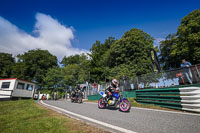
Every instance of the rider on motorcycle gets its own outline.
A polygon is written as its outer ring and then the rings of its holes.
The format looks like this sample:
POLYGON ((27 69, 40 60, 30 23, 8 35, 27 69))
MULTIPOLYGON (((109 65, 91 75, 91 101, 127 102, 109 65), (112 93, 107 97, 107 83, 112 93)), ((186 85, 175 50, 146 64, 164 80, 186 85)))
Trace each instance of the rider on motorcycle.
POLYGON ((73 88, 70 95, 71 95, 71 98, 75 97, 76 92, 75 91, 73 88))
POLYGON ((107 107, 111 106, 113 107, 114 105, 115 109, 119 104, 119 109, 124 112, 128 112, 130 110, 131 106, 130 102, 126 98, 121 95, 123 94, 120 94, 117 80, 115 79, 113 79, 110 85, 106 88, 105 93, 101 91, 100 94, 102 96, 98 101, 98 108, 102 109, 107 107))
POLYGON ((75 91, 76 93, 76 98, 78 98, 79 93, 81 90, 79 83, 76 87, 75 91))
POLYGON ((73 90, 72 88, 71 94, 71 98, 73 98, 78 99, 80 91, 81 91, 80 85, 77 85, 73 90))
MULTIPOLYGON (((107 94, 107 100, 112 97, 112 92, 116 90, 118 87, 118 81, 115 79, 113 79, 110 85, 109 84, 105 91, 105 94, 107 94)), ((107 101, 106 100, 106 102, 107 102, 107 101)))

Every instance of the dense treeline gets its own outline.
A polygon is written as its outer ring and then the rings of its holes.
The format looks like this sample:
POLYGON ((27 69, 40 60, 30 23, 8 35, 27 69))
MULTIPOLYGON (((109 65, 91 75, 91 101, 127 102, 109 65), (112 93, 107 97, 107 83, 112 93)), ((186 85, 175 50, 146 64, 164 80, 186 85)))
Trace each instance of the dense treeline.
POLYGON ((160 47, 160 53, 161 51, 160 57, 160 61, 163 65, 165 70, 166 69, 176 68, 180 66, 180 62, 181 58, 184 58, 194 64, 200 63, 200 9, 198 10, 196 10, 190 13, 181 20, 181 23, 177 30, 177 33, 171 34, 168 35, 165 40, 161 42, 160 47))
MULTIPOLYGON (((78 83, 84 83, 87 81, 92 82, 104 82, 113 78, 120 78, 125 75, 132 79, 137 76, 142 74, 151 73, 151 61, 149 55, 149 49, 158 49, 153 46, 154 38, 140 29, 133 28, 129 31, 125 32, 123 36, 118 40, 113 37, 108 37, 104 42, 96 41, 90 50, 90 53, 65 57, 58 63, 57 57, 53 55, 46 50, 36 49, 26 52, 15 57, 11 54, 5 53, 0 53, 0 78, 20 78, 36 82, 41 88, 60 89, 65 88, 69 85, 72 86, 78 83)), ((168 35, 165 40, 161 42, 159 49, 160 54, 159 56, 159 60, 164 70, 179 67, 181 58, 188 60, 193 64, 196 64, 200 62, 200 10, 195 10, 181 20, 181 24, 178 28, 177 33, 168 35)))

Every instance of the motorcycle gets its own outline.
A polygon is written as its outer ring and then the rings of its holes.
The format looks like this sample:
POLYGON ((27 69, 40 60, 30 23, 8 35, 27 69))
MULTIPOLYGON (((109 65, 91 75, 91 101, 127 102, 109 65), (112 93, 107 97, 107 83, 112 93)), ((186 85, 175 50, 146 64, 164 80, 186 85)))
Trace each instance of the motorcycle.
POLYGON ((73 102, 78 103, 83 103, 82 98, 83 100, 83 92, 79 90, 80 91, 75 91, 71 93, 71 100, 72 104, 73 102))
POLYGON ((78 94, 78 103, 83 103, 83 99, 82 101, 84 93, 81 91, 79 91, 78 94))
POLYGON ((127 100, 129 99, 123 98, 122 94, 119 93, 119 91, 116 91, 112 92, 112 96, 111 97, 107 99, 107 95, 102 91, 101 90, 100 95, 103 97, 99 99, 98 102, 98 107, 99 109, 103 109, 107 107, 113 107, 117 108, 118 104, 119 105, 119 109, 123 112, 128 112, 130 110, 131 106, 130 102, 127 100))

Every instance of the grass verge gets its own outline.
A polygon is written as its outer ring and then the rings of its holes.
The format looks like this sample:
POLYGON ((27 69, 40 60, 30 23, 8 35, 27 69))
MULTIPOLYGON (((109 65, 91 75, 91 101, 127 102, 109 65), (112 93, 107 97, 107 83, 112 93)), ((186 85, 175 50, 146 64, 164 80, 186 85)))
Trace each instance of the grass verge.
POLYGON ((89 125, 84 122, 72 119, 63 115, 47 109, 46 108, 39 105, 32 100, 19 100, 15 101, 0 101, 0 132, 3 133, 94 133, 108 133, 108 132, 102 129, 89 125))
POLYGON ((139 107, 146 108, 159 109, 167 109, 165 108, 161 108, 163 107, 156 106, 153 104, 141 104, 137 102, 136 102, 135 98, 128 98, 128 99, 130 102, 132 107, 139 107))

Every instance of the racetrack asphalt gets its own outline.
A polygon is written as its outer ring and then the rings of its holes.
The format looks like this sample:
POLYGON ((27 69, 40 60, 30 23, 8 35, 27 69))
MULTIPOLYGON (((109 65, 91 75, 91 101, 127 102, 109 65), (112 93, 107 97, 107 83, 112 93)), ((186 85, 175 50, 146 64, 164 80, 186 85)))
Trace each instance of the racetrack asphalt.
MULTIPOLYGON (((105 109, 98 109, 97 104, 95 103, 91 103, 85 102, 82 104, 76 103, 72 103, 68 101, 65 100, 61 101, 56 101, 46 100, 48 101, 43 101, 44 103, 58 107, 71 112, 97 120, 103 122, 119 127, 136 132, 141 133, 200 133, 200 114, 196 114, 176 113, 165 111, 157 111, 145 109, 137 108, 131 108, 130 112, 125 113, 121 112, 117 109, 113 108, 105 109)), ((106 127, 108 129, 114 132, 121 132, 116 130, 110 129, 106 127)), ((94 123, 87 120, 81 119, 83 120, 90 123, 94 123)), ((98 126, 105 128, 104 126, 100 125, 98 126)), ((75 117, 77 116, 72 116, 75 117)))

